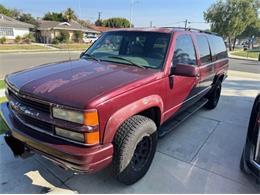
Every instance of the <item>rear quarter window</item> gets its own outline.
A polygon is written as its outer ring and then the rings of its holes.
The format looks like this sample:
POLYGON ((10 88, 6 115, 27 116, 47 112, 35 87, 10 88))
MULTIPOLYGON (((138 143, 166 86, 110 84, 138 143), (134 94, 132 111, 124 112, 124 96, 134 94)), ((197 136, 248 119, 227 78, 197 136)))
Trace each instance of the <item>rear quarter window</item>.
POLYGON ((222 59, 227 58, 228 54, 227 56, 227 51, 223 38, 219 36, 209 35, 208 37, 211 50, 213 61, 222 59))

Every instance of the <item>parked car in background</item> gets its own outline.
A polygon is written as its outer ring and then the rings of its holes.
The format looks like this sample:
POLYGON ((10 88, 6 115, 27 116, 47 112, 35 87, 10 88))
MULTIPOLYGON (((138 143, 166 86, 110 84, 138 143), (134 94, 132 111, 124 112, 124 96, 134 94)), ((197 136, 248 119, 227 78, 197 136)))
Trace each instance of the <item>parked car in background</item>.
POLYGON ((215 34, 194 29, 172 28, 152 28, 115 30, 103 33, 101 37, 84 52, 78 60, 45 65, 8 75, 5 79, 7 87, 7 96, 9 101, 0 105, 2 117, 11 130, 5 135, 5 139, 15 155, 22 155, 28 152, 38 153, 64 168, 79 172, 94 172, 102 169, 112 163, 113 173, 118 180, 125 184, 132 184, 144 176, 148 170, 153 160, 157 145, 157 138, 165 135, 203 106, 209 109, 213 109, 217 106, 221 93, 222 82, 226 79, 229 64, 226 47, 222 38, 215 34))
POLYGON ((258 183, 260 183, 260 94, 258 94, 258 95, 255 99, 255 100, 251 113, 247 134, 246 141, 242 155, 240 165, 241 170, 245 172, 246 173, 254 175, 256 178, 258 183))
POLYGON ((98 35, 86 35, 83 37, 83 41, 86 43, 91 43, 95 42, 98 38, 98 35))

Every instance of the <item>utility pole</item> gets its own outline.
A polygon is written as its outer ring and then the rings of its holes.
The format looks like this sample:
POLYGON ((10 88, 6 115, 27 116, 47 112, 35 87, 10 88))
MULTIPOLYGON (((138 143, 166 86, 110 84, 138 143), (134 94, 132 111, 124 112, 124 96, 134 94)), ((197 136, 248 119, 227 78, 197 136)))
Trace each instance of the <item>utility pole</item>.
POLYGON ((183 22, 185 22, 185 31, 187 28, 188 20, 187 19, 183 22))
POLYGON ((103 12, 98 12, 98 20, 102 19, 101 18, 101 13, 103 12))

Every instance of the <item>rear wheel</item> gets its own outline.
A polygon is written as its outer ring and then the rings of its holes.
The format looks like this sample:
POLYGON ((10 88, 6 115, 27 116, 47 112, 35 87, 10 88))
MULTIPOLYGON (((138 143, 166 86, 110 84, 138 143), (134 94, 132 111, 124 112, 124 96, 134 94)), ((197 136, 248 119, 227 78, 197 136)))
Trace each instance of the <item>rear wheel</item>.
POLYGON ((157 135, 156 126, 154 122, 150 119, 141 115, 137 115, 130 118, 122 124, 122 125, 118 130, 113 141, 114 147, 113 170, 115 177, 121 182, 128 185, 133 184, 144 176, 148 170, 151 164, 156 150, 157 142, 157 135))
POLYGON ((207 95, 208 102, 205 105, 206 108, 209 109, 214 109, 217 105, 218 104, 221 93, 222 84, 221 81, 217 81, 215 84, 213 89, 211 93, 207 95))

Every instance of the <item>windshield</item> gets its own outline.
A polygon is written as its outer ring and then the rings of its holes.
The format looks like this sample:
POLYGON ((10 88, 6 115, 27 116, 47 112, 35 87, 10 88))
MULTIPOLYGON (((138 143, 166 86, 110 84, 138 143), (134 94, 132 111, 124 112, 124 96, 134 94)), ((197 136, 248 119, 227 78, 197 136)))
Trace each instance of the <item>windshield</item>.
POLYGON ((82 57, 88 58, 90 56, 101 61, 109 61, 117 63, 125 64, 133 66, 133 65, 146 68, 151 68, 158 69, 162 68, 165 58, 167 52, 168 46, 170 39, 170 34, 165 33, 151 32, 122 31, 117 31, 115 32, 108 32, 103 34, 87 51, 82 57))

